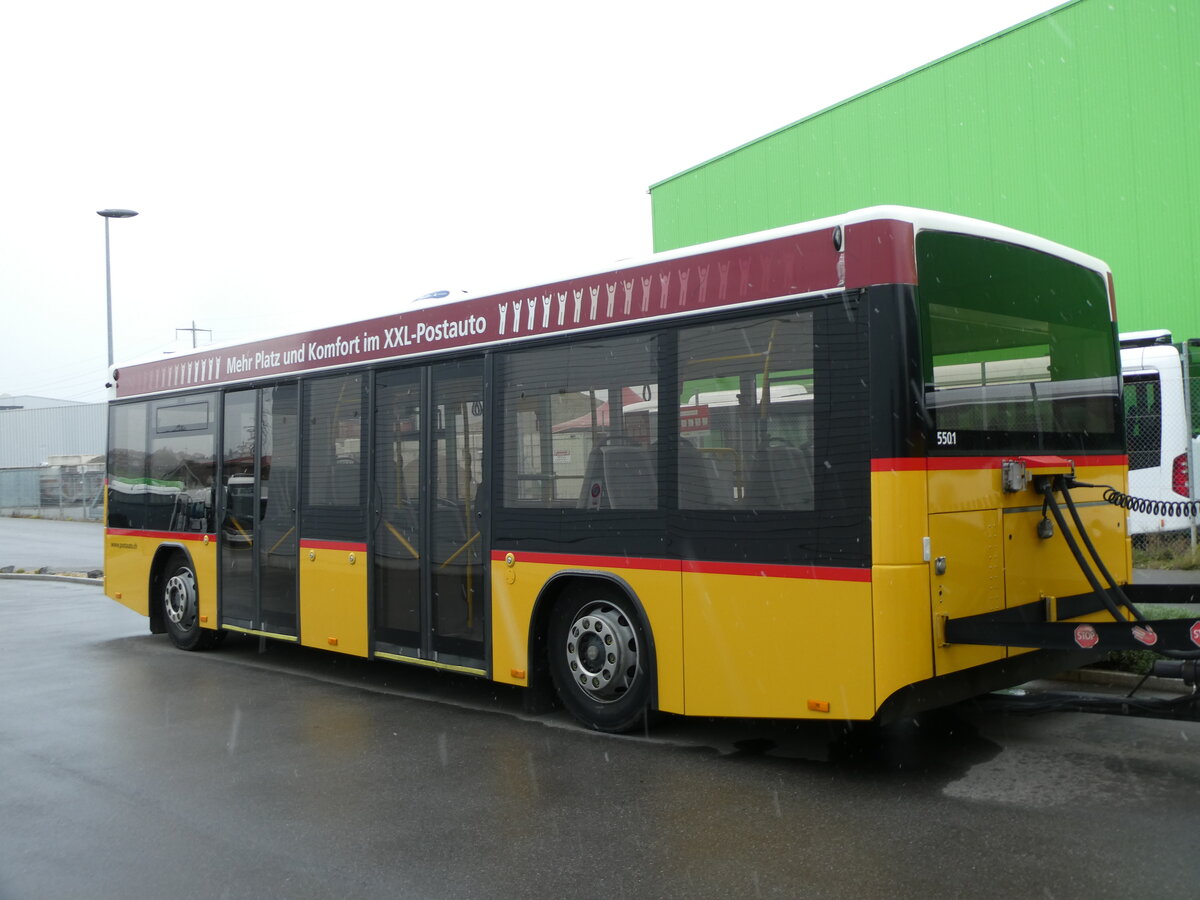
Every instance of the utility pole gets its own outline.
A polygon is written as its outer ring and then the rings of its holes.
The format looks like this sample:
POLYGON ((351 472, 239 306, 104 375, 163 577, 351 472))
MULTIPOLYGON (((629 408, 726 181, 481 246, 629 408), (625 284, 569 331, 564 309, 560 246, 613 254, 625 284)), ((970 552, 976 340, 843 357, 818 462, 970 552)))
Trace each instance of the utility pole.
POLYGON ((190 328, 176 328, 176 338, 181 331, 192 333, 192 344, 194 349, 197 346, 196 339, 197 332, 203 332, 208 333, 211 337, 212 331, 208 329, 198 329, 195 324, 193 319, 190 328))

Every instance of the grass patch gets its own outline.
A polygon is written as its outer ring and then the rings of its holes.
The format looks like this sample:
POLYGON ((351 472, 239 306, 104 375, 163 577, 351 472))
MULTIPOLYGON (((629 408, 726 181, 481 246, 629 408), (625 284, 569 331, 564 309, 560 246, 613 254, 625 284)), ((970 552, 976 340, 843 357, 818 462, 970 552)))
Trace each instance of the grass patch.
POLYGON ((1200 569, 1200 546, 1192 548, 1189 532, 1134 536, 1133 562, 1134 568, 1153 569, 1194 570, 1200 569))

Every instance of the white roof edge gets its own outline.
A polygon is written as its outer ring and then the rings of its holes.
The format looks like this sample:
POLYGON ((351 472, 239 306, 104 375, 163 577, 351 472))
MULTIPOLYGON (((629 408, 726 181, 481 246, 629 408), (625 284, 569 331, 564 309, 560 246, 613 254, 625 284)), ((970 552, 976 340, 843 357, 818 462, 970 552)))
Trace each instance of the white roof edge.
MULTIPOLYGON (((724 249, 785 236, 880 219, 893 219, 912 223, 915 231, 932 230, 972 234, 1009 243, 1021 244, 1107 274, 1111 270, 1105 262, 1091 255, 1037 235, 984 220, 956 214, 900 205, 876 205, 804 222, 665 251, 642 260, 630 261, 629 267, 724 249)), ((596 270, 582 275, 595 275, 607 270, 596 270)))
MULTIPOLYGON (((479 297, 534 288, 568 279, 583 278, 750 244, 795 234, 804 234, 823 229, 882 219, 893 219, 913 223, 915 231, 930 230, 969 233, 1006 242, 1025 245, 1107 274, 1109 266, 1102 260, 1073 248, 1033 234, 980 219, 915 207, 882 204, 853 210, 844 213, 687 246, 622 261, 618 264, 576 271, 544 281, 519 283, 481 292, 473 292, 445 301, 445 305, 479 297)), ((425 308, 443 304, 435 303, 421 304, 425 308)))

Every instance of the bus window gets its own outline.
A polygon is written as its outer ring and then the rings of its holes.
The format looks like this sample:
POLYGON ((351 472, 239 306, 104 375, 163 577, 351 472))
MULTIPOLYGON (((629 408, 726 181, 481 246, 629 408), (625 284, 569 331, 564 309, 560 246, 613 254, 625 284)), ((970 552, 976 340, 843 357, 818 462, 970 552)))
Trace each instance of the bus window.
POLYGON ((964 235, 927 231, 917 237, 926 402, 933 420, 936 453, 1007 452, 1016 447, 1070 453, 1117 443, 1120 426, 1116 349, 1104 281, 1098 273, 1030 248, 964 235))
POLYGON ((107 460, 108 488, 107 512, 109 528, 143 528, 148 485, 147 418, 150 403, 143 402, 111 406, 109 413, 109 435, 107 460))
POLYGON ((679 366, 681 385, 677 455, 679 508, 683 509, 737 508, 810 511, 814 508, 813 451, 812 312, 795 313, 722 323, 682 330, 679 341, 679 366))
POLYGON ((319 522, 318 530, 334 527, 330 537, 360 538, 363 500, 365 493, 365 468, 362 464, 362 432, 363 392, 362 377, 356 374, 318 379, 305 384, 305 413, 308 424, 304 469, 305 483, 305 504, 309 509, 309 522, 319 522))
POLYGON ((549 507, 591 509, 652 509, 657 506, 658 482, 654 441, 658 415, 657 339, 638 336, 599 340, 516 352, 505 359, 502 380, 504 452, 503 501, 507 507, 549 507))
POLYGON ((176 532, 208 532, 213 528, 213 485, 216 446, 214 399, 210 394, 181 403, 177 400, 159 401, 154 408, 150 442, 147 527, 176 532))

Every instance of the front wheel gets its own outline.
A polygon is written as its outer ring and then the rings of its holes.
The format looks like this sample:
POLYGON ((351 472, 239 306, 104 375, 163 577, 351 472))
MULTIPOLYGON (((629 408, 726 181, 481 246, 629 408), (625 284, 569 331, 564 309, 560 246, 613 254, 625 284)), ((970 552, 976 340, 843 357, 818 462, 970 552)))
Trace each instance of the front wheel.
POLYGON ((163 572, 160 590, 163 618, 169 638, 176 647, 186 650, 203 650, 216 646, 222 635, 218 632, 200 628, 198 613, 198 597, 195 573, 189 560, 184 555, 176 553, 168 560, 163 572))
POLYGON ((632 602, 615 590, 591 588, 559 600, 552 611, 549 638, 550 668, 557 693, 568 710, 583 723, 596 730, 618 733, 634 729, 645 717, 650 696, 652 676, 647 633, 632 602))

